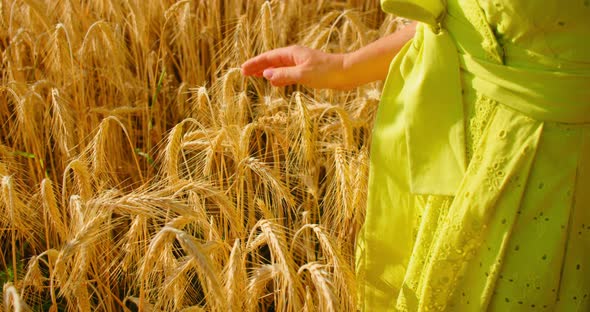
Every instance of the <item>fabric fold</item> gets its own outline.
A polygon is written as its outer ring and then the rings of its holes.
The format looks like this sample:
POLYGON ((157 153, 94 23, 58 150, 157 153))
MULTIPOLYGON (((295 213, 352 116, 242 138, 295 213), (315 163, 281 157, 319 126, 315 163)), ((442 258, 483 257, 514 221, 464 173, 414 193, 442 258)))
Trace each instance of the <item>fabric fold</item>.
POLYGON ((466 163, 464 127, 460 73, 458 56, 452 40, 447 31, 441 28, 436 34, 434 29, 428 25, 419 28, 417 36, 420 36, 415 45, 416 61, 414 67, 402 89, 400 99, 406 106, 405 115, 407 119, 407 126, 406 131, 410 170, 410 191, 415 194, 425 194, 454 195, 457 188, 465 172, 466 163))

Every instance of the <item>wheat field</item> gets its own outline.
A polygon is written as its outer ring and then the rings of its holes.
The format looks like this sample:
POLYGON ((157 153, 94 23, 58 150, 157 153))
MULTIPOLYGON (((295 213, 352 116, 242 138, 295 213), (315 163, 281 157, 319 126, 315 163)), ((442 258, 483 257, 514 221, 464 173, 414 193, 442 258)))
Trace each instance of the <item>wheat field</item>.
POLYGON ((378 0, 273 0, 128 0, 0 0, 0 245, 0 282, 3 286, 4 311, 355 311, 356 300, 354 264, 355 237, 364 219, 369 145, 372 123, 380 97, 380 84, 372 84, 350 91, 310 90, 300 87, 274 88, 262 79, 242 77, 239 66, 250 57, 273 48, 298 44, 333 52, 352 51, 403 25, 403 21, 381 13, 378 0))

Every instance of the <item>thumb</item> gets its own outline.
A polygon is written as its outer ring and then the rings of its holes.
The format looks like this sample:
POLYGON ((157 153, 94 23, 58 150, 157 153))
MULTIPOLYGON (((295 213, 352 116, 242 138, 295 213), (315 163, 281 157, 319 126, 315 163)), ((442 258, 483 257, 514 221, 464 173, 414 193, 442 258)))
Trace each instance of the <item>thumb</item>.
POLYGON ((293 84, 302 83, 303 78, 301 66, 294 66, 290 67, 271 68, 264 70, 263 75, 273 86, 284 86, 293 84))

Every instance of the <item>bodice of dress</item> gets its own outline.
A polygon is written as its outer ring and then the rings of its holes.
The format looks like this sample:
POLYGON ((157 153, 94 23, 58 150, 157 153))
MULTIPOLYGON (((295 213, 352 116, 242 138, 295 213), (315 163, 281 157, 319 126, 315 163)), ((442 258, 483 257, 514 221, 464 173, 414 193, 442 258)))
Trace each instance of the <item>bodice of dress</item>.
MULTIPOLYGON (((486 16, 488 23, 494 32, 499 42, 507 48, 507 63, 516 62, 517 66, 526 61, 529 66, 537 64, 558 69, 577 69, 572 66, 583 67, 590 66, 590 0, 553 0, 541 1, 519 0, 479 0, 480 5, 486 16), (520 59, 512 57, 512 50, 527 50, 529 59, 520 59), (552 60, 547 62, 542 60, 552 60)), ((456 3, 458 0, 450 0, 449 4, 456 3)))
MULTIPOLYGON (((462 107, 461 90, 466 87, 536 120, 565 123, 590 123, 590 67, 584 57, 584 52, 572 51, 588 49, 589 43, 582 34, 590 32, 584 25, 588 23, 584 15, 558 19, 557 26, 546 25, 548 30, 535 25, 540 20, 546 18, 539 9, 543 4, 528 3, 524 0, 503 0, 482 4, 484 0, 382 0, 382 10, 422 22, 419 26, 413 41, 397 55, 389 75, 404 80, 391 86, 386 82, 383 93, 382 102, 402 103, 406 122, 406 135, 408 150, 410 187, 413 194, 454 195, 464 173, 466 164, 465 153, 464 112, 462 107), (530 10, 512 14, 506 7, 512 5, 510 10, 530 10), (527 21, 521 21, 521 15, 526 15, 527 21), (555 53, 558 46, 563 53, 555 53)), ((576 10, 589 11, 583 0, 577 0, 579 5, 560 9, 548 15, 560 16, 576 10)))
MULTIPOLYGON (((540 70, 561 71, 576 73, 590 73, 590 0, 543 1, 509 0, 447 0, 447 15, 459 21, 467 21, 469 7, 476 3, 481 8, 488 28, 501 49, 504 64, 517 67, 523 67, 540 70)), ((465 43, 458 40, 460 48, 470 54, 477 53, 478 42, 465 43)), ((461 26, 468 28, 474 26, 467 23, 461 26)))
POLYGON ((586 6, 582 0, 569 0, 557 6, 552 4, 555 0, 544 3, 520 0, 447 0, 445 11, 441 12, 440 22, 443 32, 448 32, 457 48, 462 69, 467 76, 473 77, 473 87, 487 96, 539 120, 569 123, 587 123, 589 118, 577 118, 581 114, 587 116, 590 112, 590 93, 586 92, 590 83, 590 39, 590 19, 575 11, 585 12, 590 17, 590 7, 586 6), (536 25, 548 16, 568 16, 542 26, 536 25), (545 4, 556 7, 545 15, 541 9, 545 4))

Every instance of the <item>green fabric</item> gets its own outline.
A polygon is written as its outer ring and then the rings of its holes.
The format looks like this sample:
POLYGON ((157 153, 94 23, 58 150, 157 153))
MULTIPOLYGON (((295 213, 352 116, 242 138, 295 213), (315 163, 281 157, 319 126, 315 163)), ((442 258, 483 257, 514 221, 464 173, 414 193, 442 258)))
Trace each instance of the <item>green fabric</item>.
MULTIPOLYGON (((405 82, 399 90, 391 89, 399 101, 403 101, 405 106, 405 117, 407 121, 407 145, 409 157, 411 192, 421 194, 438 194, 453 195, 465 172, 466 163, 464 150, 463 109, 460 105, 452 105, 461 102, 461 96, 459 62, 455 47, 448 33, 444 29, 435 34, 429 26, 419 27, 420 37, 424 36, 415 53, 414 66, 404 78, 405 82), (440 136, 439 144, 432 144, 432 139, 440 136), (440 83, 442 78, 447 83, 440 83)), ((385 92, 384 97, 390 96, 385 92)))
POLYGON ((440 16, 440 13, 444 10, 444 6, 440 0, 423 0, 419 2, 411 0, 383 1, 381 3, 383 10, 387 12, 394 12, 401 16, 412 17, 413 20, 420 21, 425 23, 435 25, 440 16))
POLYGON ((541 120, 569 123, 590 123, 590 75, 584 75, 561 72, 553 72, 532 70, 515 67, 509 67, 479 60, 467 55, 461 55, 461 67, 469 74, 473 76, 472 85, 478 91, 511 107, 516 110, 541 120))
POLYGON ((390 66, 373 132, 367 215, 357 248, 360 309, 366 311, 518 311, 525 310, 590 311, 590 222, 590 117, 590 40, 590 2, 581 0, 560 2, 553 0, 542 4, 524 0, 454 0, 444 1, 381 0, 384 11, 420 21, 415 37, 399 53, 390 66))

